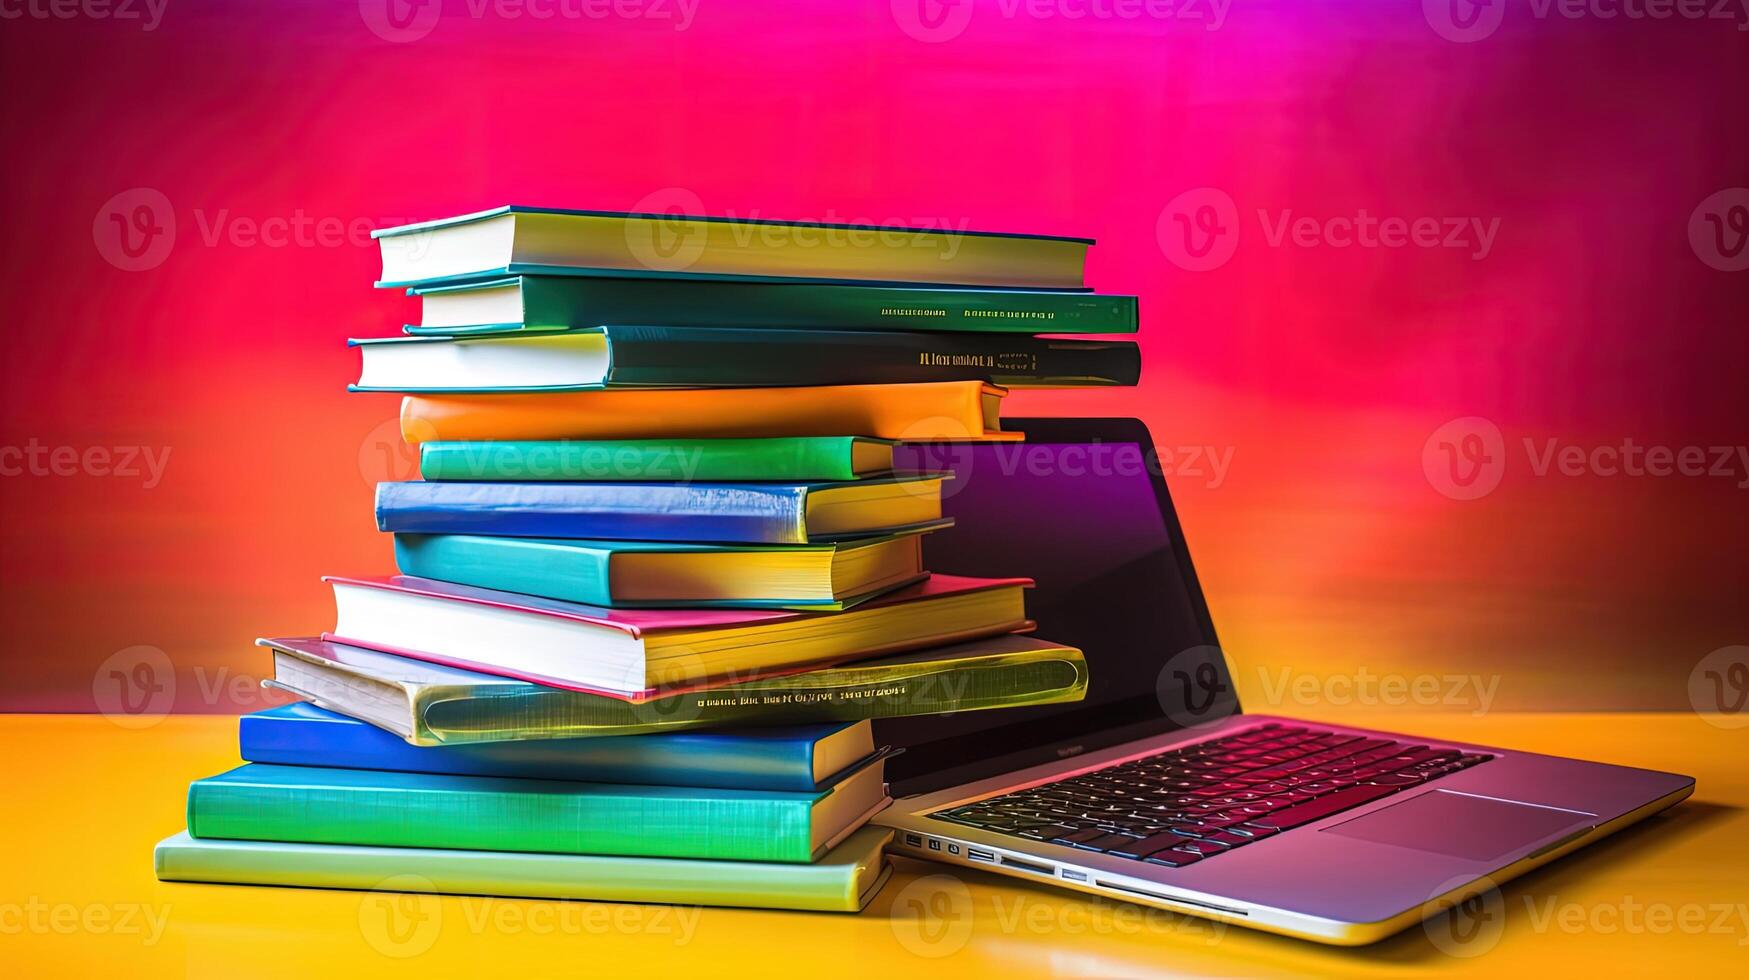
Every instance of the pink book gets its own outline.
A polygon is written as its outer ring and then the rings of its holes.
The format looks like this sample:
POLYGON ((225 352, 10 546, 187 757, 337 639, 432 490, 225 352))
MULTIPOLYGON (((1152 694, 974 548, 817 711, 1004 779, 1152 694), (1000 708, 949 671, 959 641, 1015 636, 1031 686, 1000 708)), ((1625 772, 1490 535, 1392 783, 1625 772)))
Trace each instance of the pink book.
POLYGON ((759 609, 609 609, 406 576, 360 578, 328 576, 337 604, 337 625, 324 638, 430 662, 554 687, 639 701, 878 656, 1033 628, 1025 616, 1023 593, 1032 580, 933 575, 923 581, 841 612, 811 612, 759 609))

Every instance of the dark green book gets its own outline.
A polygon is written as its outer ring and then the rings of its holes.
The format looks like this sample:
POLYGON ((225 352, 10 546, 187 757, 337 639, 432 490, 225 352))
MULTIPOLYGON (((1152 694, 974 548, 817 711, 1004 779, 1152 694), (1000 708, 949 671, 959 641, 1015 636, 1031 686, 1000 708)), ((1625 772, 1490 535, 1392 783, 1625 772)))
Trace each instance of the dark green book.
POLYGON ((187 809, 188 832, 193 838, 468 850, 636 856, 803 863, 812 861, 864 823, 885 801, 884 762, 879 757, 823 791, 799 792, 635 785, 277 765, 253 763, 190 784, 187 809))
POLYGON ((680 440, 541 441, 429 441, 420 445, 421 476, 428 481, 826 482, 854 480, 891 473, 894 442, 862 437, 793 437, 680 440))
POLYGON ((1135 332, 1138 327, 1137 297, 1070 290, 972 289, 647 277, 523 275, 476 283, 414 287, 407 292, 422 299, 422 323, 405 327, 408 333, 446 335, 577 329, 617 324, 662 324, 676 326, 992 332, 1038 334, 1135 332))
POLYGON ((608 326, 552 333, 518 331, 510 334, 356 339, 349 342, 362 353, 363 369, 354 391, 481 392, 680 387, 689 388, 825 386, 977 381, 1010 387, 1081 387, 1137 384, 1141 363, 1136 343, 1041 338, 1002 333, 749 329, 737 327, 608 326))

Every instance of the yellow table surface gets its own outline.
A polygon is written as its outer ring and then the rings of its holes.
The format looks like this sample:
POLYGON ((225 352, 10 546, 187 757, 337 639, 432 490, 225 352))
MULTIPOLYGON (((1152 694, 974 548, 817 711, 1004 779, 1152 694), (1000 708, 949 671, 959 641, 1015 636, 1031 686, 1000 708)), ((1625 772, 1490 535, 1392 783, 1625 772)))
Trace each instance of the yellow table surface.
POLYGON ((1399 976, 1489 972, 1504 975, 1744 974, 1749 965, 1749 729, 1725 730, 1693 714, 1345 714, 1341 720, 1358 725, 1684 772, 1698 777, 1696 795, 1671 811, 1518 880, 1461 924, 1448 917, 1374 946, 1348 950, 1323 947, 988 875, 900 858, 894 879, 860 916, 160 883, 152 876, 152 845, 182 827, 186 784, 236 764, 234 718, 170 716, 140 731, 124 729, 101 716, 0 716, 0 745, 8 778, 0 875, 0 962, 11 976, 281 977, 323 980, 359 975, 439 977, 884 977, 1237 975, 1399 976))

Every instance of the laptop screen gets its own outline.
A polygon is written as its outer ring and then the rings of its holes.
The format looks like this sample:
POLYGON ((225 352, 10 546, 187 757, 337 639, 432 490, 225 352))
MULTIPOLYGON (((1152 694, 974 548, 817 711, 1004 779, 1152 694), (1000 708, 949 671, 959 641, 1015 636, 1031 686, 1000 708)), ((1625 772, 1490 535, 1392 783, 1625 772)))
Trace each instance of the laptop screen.
POLYGON ((924 539, 926 566, 945 573, 993 577, 1024 576, 1037 581, 1025 600, 1039 638, 1080 648, 1086 656, 1090 684, 1083 702, 876 721, 876 742, 906 748, 886 769, 896 797, 921 793, 1224 717, 1236 710, 1236 701, 1145 425, 1134 419, 1010 420, 1004 427, 1026 432, 1027 442, 908 444, 897 449, 896 467, 955 472, 944 486, 944 510, 956 523, 924 539))

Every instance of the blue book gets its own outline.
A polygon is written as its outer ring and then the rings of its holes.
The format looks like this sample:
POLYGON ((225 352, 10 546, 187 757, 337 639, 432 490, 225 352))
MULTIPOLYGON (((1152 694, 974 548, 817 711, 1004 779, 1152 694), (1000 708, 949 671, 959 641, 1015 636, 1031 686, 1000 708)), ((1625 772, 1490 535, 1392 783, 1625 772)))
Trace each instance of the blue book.
POLYGON ((868 721, 709 732, 544 739, 416 747, 388 731, 305 702, 296 702, 242 716, 239 728, 240 754, 245 761, 282 765, 614 783, 797 792, 813 792, 824 789, 875 756, 871 725, 868 721))
POLYGON ((378 484, 375 509, 379 530, 414 533, 742 544, 799 544, 877 535, 946 525, 941 514, 941 474, 915 474, 846 482, 781 484, 747 483, 386 482, 378 484))

